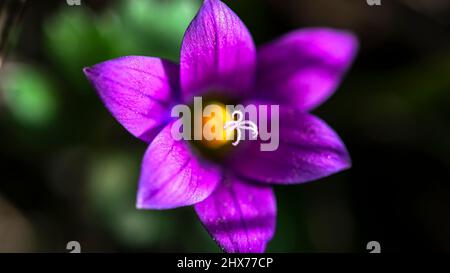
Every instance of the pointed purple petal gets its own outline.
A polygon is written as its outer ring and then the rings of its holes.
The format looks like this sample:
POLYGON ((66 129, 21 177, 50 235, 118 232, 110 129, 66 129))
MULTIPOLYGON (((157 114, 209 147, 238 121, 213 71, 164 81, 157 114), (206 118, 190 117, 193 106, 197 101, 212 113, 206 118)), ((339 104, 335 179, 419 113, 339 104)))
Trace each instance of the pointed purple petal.
POLYGON ((261 47, 258 52, 258 81, 256 90, 264 97, 272 99, 276 103, 291 105, 303 111, 308 111, 319 105, 331 96, 338 86, 343 75, 347 71, 355 56, 358 46, 357 39, 351 33, 323 28, 311 28, 290 33, 273 42, 261 47))
POLYGON ((158 58, 135 56, 128 56, 106 61, 85 69, 84 72, 97 91, 105 105, 115 118, 133 135, 149 143, 157 132, 157 128, 163 125, 167 121, 170 116, 170 107, 174 100, 174 95, 178 90, 178 65, 172 63, 158 58))
POLYGON ((275 231, 276 211, 276 200, 272 189, 268 186, 251 184, 238 179, 235 177, 227 176, 209 198, 195 205, 195 209, 202 223, 213 238, 225 252, 252 253, 257 253, 264 252, 268 242, 273 236, 275 231))
POLYGON ((347 169, 351 166, 351 161, 346 148, 339 136, 323 121, 313 115, 296 110, 285 110, 280 112, 279 147, 274 151, 260 151, 261 140, 252 141, 248 140, 240 143, 235 149, 229 159, 230 166, 239 174, 247 178, 267 183, 280 184, 293 184, 306 182, 319 179, 341 171, 347 169))
POLYGON ((256 52, 251 35, 243 23, 236 14, 223 3, 217 0, 206 0, 197 15, 191 23, 185 34, 182 44, 180 66, 180 72, 182 91, 184 99, 189 102, 196 95, 203 95, 208 92, 214 92, 218 95, 224 95, 234 97, 240 97, 253 87, 255 76, 256 52))
POLYGON ((142 168, 137 198, 137 207, 143 209, 168 209, 195 204, 207 198, 213 191, 221 178, 220 169, 214 165, 208 162, 202 161, 191 149, 188 142, 183 140, 177 141, 172 138, 171 133, 172 122, 167 125, 155 138, 146 151, 142 164, 142 168))

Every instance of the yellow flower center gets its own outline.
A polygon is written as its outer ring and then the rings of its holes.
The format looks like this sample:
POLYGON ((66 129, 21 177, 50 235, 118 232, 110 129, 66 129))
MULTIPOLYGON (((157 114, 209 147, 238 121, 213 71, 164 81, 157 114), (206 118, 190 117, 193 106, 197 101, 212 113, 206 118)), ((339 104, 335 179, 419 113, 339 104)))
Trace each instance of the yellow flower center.
POLYGON ((201 143, 206 147, 216 149, 221 147, 233 140, 234 136, 234 130, 225 130, 224 126, 228 121, 232 121, 233 119, 231 115, 226 109, 225 105, 220 103, 212 103, 207 106, 210 111, 206 111, 206 113, 203 113, 202 122, 202 139, 201 143))

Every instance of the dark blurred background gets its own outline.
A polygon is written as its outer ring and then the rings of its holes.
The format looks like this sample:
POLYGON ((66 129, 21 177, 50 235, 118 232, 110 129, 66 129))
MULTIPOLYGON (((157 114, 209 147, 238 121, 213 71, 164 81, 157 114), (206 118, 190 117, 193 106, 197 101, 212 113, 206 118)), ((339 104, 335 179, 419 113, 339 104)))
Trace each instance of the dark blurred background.
MULTIPOLYGON (((81 6, 70 6, 64 1, 35 1, 29 0, 21 16, 22 20, 11 32, 4 52, 8 53, 0 70, 0 252, 31 252, 64 251, 68 241, 79 240, 83 251, 126 251, 199 252, 220 251, 203 229, 191 207, 167 211, 140 211, 135 209, 135 198, 141 158, 147 145, 130 136, 109 114, 81 72, 82 67, 123 55, 149 55, 178 60, 180 43, 184 31, 200 5, 201 1, 180 0, 168 1, 149 0, 95 1, 81 0, 81 6)), ((332 126, 344 140, 352 156, 354 166, 350 170, 316 182, 296 186, 276 187, 278 206, 277 233, 268 248, 268 252, 367 252, 366 244, 373 240, 380 242, 382 252, 450 252, 450 2, 446 0, 381 0, 381 6, 369 6, 365 0, 242 0, 226 1, 248 26, 257 44, 262 44, 294 29, 311 26, 325 26, 350 29, 359 36, 361 47, 357 60, 336 94, 315 112, 332 126)))

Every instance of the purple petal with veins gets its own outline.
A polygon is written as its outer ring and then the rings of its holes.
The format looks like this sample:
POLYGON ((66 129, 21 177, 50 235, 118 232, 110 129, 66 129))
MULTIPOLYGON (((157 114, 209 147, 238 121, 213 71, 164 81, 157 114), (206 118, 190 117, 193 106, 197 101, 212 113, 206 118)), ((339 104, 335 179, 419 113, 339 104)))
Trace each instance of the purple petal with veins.
POLYGON ((175 100, 176 93, 179 92, 178 81, 178 65, 172 63, 168 61, 157 58, 137 56, 129 56, 115 59, 98 64, 84 69, 85 74, 95 88, 106 107, 112 114, 130 133, 144 141, 150 142, 164 124, 169 120, 171 107, 175 100))
POLYGON ((274 103, 284 104, 303 111, 308 111, 316 107, 331 96, 338 86, 343 75, 348 69, 354 58, 358 47, 358 43, 354 35, 348 32, 324 28, 311 28, 292 32, 272 42, 262 46, 258 50, 258 78, 256 90, 260 92, 260 96, 269 99, 274 103))
POLYGON ((339 136, 323 121, 313 115, 292 109, 286 110, 281 109, 279 120, 280 124, 279 133, 279 147, 275 151, 269 152, 260 150, 261 140, 253 141, 248 140, 241 143, 230 155, 228 164, 236 173, 249 179, 271 184, 294 184, 307 182, 319 179, 341 171, 347 169, 351 166, 351 161, 346 148, 339 136))
POLYGON ((174 140, 171 135, 171 127, 174 122, 171 122, 158 134, 149 147, 146 152, 142 164, 142 168, 137 197, 137 207, 143 209, 169 209, 184 206, 192 205, 204 200, 213 192, 221 178, 221 169, 214 164, 205 160, 193 153, 191 148, 186 140, 174 140))
POLYGON ((223 3, 217 0, 206 0, 197 15, 191 23, 185 34, 182 44, 180 64, 180 77, 183 96, 186 102, 190 102, 195 95, 206 95, 212 91, 217 92, 213 95, 222 95, 240 98, 245 94, 250 91, 254 83, 256 68, 256 51, 252 37, 246 27, 236 14, 223 3))
POLYGON ((268 241, 272 238, 275 231, 276 209, 276 201, 272 188, 268 186, 253 184, 230 175, 226 175, 214 193, 205 200, 195 205, 195 209, 201 221, 207 230, 218 244, 227 252, 250 253, 257 253, 264 252, 268 241))

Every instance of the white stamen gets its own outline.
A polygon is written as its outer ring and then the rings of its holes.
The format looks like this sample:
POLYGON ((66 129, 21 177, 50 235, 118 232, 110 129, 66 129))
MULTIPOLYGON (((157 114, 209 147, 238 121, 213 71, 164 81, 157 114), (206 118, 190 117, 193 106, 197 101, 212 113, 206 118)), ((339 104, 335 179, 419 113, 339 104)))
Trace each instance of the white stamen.
POLYGON ((238 110, 237 110, 232 113, 232 121, 227 121, 224 126, 225 131, 231 131, 236 130, 237 134, 236 141, 232 143, 233 146, 237 146, 241 140, 242 134, 241 130, 250 130, 252 133, 252 137, 255 138, 258 136, 258 129, 257 125, 253 122, 249 120, 243 120, 244 116, 242 112, 238 110), (234 121, 236 115, 237 119, 235 120, 234 121))

